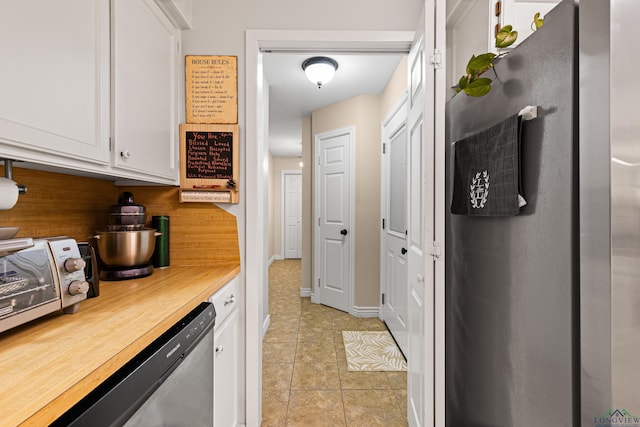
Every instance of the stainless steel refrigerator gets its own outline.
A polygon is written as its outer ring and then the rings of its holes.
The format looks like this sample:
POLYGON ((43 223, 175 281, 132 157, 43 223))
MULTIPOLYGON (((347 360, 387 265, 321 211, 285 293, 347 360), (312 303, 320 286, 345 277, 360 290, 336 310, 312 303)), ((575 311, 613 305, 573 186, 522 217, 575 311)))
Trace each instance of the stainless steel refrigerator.
POLYGON ((575 426, 640 425, 640 117, 638 71, 638 51, 640 2, 633 0, 565 0, 546 15, 544 26, 497 62, 491 91, 481 99, 458 94, 447 103, 447 202, 452 202, 455 143, 499 123, 528 105, 538 106, 538 118, 522 123, 520 146, 520 169, 522 192, 527 203, 516 216, 476 216, 448 214, 446 225, 446 419, 449 426, 575 426))

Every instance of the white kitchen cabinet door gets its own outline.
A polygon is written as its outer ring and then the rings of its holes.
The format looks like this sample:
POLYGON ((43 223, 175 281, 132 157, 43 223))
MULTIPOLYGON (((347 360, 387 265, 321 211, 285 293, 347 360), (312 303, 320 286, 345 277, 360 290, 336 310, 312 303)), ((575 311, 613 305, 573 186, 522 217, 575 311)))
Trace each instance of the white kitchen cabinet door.
POLYGON ((177 88, 177 77, 180 36, 179 32, 153 0, 112 0, 112 114, 113 166, 128 173, 131 178, 141 177, 155 182, 178 184, 178 177, 177 88))
POLYGON ((238 310, 234 309, 228 316, 224 322, 215 328, 214 333, 214 427, 229 427, 236 426, 238 421, 238 338, 239 326, 238 310))
MULTIPOLYGON (((447 19, 447 53, 446 57, 447 63, 447 87, 451 88, 457 85, 458 81, 466 72, 467 63, 473 55, 477 55, 491 51, 494 39, 492 35, 489 35, 491 17, 489 13, 491 4, 496 0, 477 0, 467 1, 459 0, 447 19)), ((450 97, 454 94, 454 90, 450 89, 450 97)))
MULTIPOLYGON (((500 11, 499 15, 493 14, 493 24, 491 29, 492 33, 492 42, 494 42, 495 32, 495 24, 499 24, 500 27, 507 25, 512 25, 513 29, 518 32, 518 37, 516 41, 510 48, 514 48, 518 45, 534 32, 533 21, 534 15, 539 12, 542 17, 560 2, 557 0, 538 0, 534 1, 516 0, 495 0, 492 2, 495 8, 496 1, 501 2, 500 11)), ((492 44, 492 49, 495 49, 492 44)))
POLYGON ((109 0, 30 0, 26 1, 3 2, 0 13, 0 95, 0 156, 52 165, 72 165, 78 169, 89 170, 93 167, 107 167, 109 162, 109 0))
MULTIPOLYGON (((499 51, 507 51, 516 46, 534 32, 531 26, 536 12, 540 12, 543 17, 548 12, 560 1, 556 0, 540 0, 534 1, 512 0, 448 0, 448 12, 446 28, 447 34, 447 87, 451 88, 456 86, 460 77, 466 73, 466 66, 472 55, 478 55, 489 52, 500 53, 495 46, 496 29, 506 25, 512 25, 513 29, 518 32, 518 39, 512 46, 499 51)), ((454 89, 449 89, 449 97, 455 93, 454 89)))
POLYGON ((172 22, 180 29, 191 29, 192 11, 192 0, 155 0, 172 22))

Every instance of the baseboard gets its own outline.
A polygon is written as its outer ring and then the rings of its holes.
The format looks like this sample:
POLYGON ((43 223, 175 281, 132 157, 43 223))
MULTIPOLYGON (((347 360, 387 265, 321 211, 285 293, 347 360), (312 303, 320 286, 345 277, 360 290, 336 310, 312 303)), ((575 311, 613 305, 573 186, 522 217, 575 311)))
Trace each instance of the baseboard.
POLYGON ((279 254, 274 254, 268 261, 268 266, 271 266, 272 263, 277 260, 283 260, 284 258, 283 256, 279 254))
POLYGON ((266 334, 270 326, 270 315, 267 315, 265 319, 264 320, 263 324, 262 339, 264 339, 264 337, 266 334))
POLYGON ((362 307, 354 306, 351 314, 356 317, 365 318, 375 318, 379 317, 379 307, 362 307))
POLYGON ((311 297, 312 293, 311 292, 311 288, 300 288, 300 297, 311 297))

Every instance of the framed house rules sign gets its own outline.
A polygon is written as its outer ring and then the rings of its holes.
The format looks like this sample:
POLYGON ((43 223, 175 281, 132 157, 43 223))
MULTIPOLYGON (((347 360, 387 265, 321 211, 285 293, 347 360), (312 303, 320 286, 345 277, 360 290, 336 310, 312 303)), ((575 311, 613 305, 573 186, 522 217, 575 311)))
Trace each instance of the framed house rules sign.
POLYGON ((190 124, 238 124, 237 75, 237 56, 186 55, 185 60, 185 74, 186 84, 185 91, 186 113, 186 122, 190 124))

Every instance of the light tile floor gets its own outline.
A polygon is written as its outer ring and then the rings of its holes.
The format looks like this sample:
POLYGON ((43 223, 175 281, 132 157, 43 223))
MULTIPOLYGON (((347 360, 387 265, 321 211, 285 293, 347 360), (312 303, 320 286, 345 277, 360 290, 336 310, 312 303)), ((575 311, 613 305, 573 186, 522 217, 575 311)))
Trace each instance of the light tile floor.
POLYGON ((360 426, 364 427, 381 426, 391 427, 407 425, 406 410, 406 372, 348 372, 341 330, 385 330, 385 325, 378 319, 356 318, 348 314, 322 305, 312 304, 309 298, 299 298, 301 271, 300 260, 282 260, 273 262, 269 271, 269 300, 270 326, 263 343, 263 427, 298 426, 360 426))

